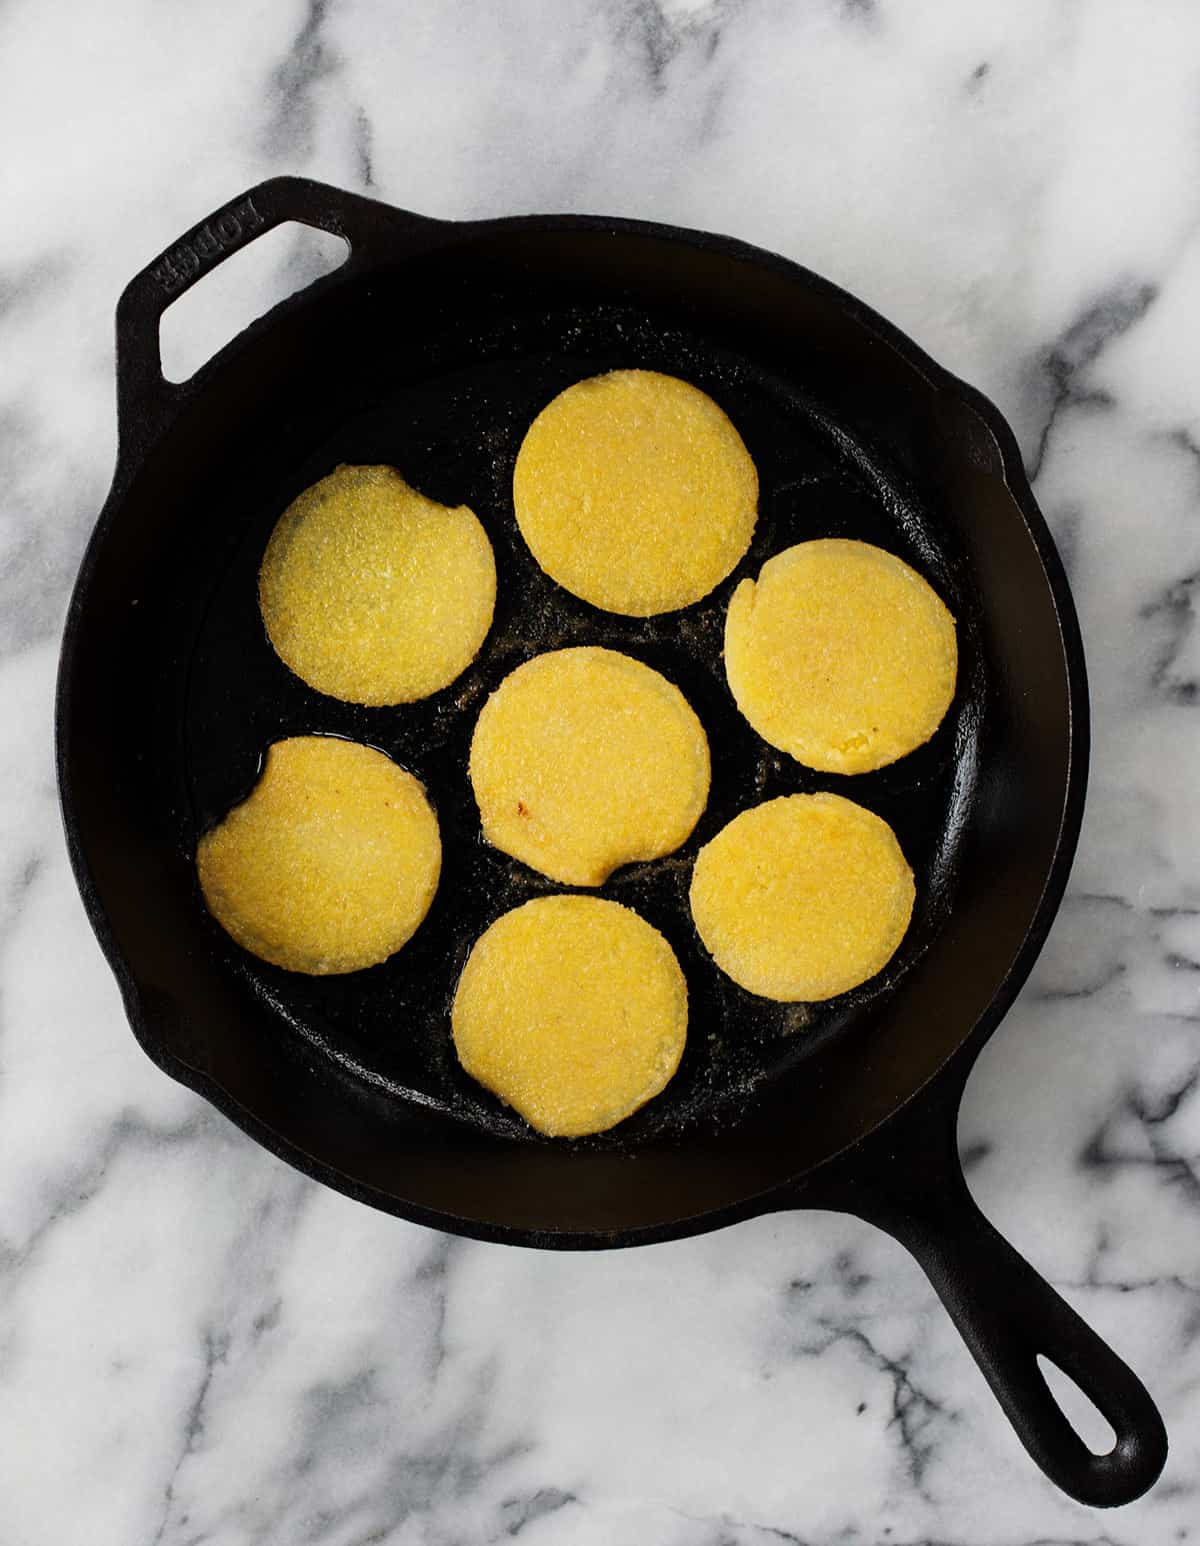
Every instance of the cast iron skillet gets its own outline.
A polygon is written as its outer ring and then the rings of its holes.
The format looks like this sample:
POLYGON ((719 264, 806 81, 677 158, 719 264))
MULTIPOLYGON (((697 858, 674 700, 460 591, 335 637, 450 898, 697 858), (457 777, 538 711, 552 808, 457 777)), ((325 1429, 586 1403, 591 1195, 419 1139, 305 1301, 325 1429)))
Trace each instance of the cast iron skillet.
POLYGON ((769 1211, 807 1206, 848 1210, 894 1234, 920 1260, 1032 1457, 1061 1488, 1086 1503, 1122 1504, 1152 1485, 1167 1455, 1164 1426, 1139 1379, 993 1229, 971 1200, 956 1153, 955 1118, 969 1068, 1028 973, 1060 900, 1078 834, 1087 770, 1087 697, 1079 631, 1061 565, 1000 414, 858 301, 798 266, 730 239, 638 222, 555 216, 456 224, 427 219, 300 179, 267 181, 198 226, 130 283, 118 306, 119 455, 113 486, 82 566, 64 637, 58 697, 58 772, 70 852, 86 907, 122 989, 133 1031, 154 1060, 303 1172, 375 1206, 456 1234, 546 1248, 618 1247, 681 1237, 769 1211), (689 976, 691 1012, 686 1060, 668 1091, 612 1133, 578 1143, 542 1140, 460 1073, 448 1044, 447 1003, 470 941, 500 912, 552 886, 483 845, 464 770, 467 742, 481 701, 515 663, 548 646, 603 641, 649 661, 681 685, 706 723, 715 758, 711 805, 681 856, 617 873, 604 893, 634 905, 668 936, 689 976), (509 483, 516 450, 532 416, 568 382, 617 366, 659 368, 696 382, 732 414, 760 468, 763 510, 752 551, 715 595, 679 614, 643 621, 604 615, 558 590, 534 566, 514 530, 509 483), (494 629, 476 665, 436 698, 404 710, 354 709, 307 690, 269 650, 254 603, 255 568, 273 521, 299 490, 340 462, 391 462, 428 495, 475 509, 495 546, 501 595, 494 629), (251 789, 268 743, 297 731, 348 735, 380 746, 424 779, 440 814, 446 859, 438 898, 416 938, 389 963, 353 977, 309 980, 245 956, 211 921, 199 898, 191 859, 198 834, 251 789), (720 622, 733 584, 791 541, 835 533, 875 540, 912 560, 947 597, 960 623, 960 693, 932 742, 891 768, 853 780, 815 776, 762 745, 733 708, 720 670, 720 622), (738 809, 784 791, 821 787, 847 792, 891 821, 917 873, 920 904, 902 951, 876 982, 815 1009, 769 1005, 723 980, 696 942, 685 903, 693 854, 738 809), (162 379, 157 323, 169 302, 236 248, 286 219, 340 234, 350 246, 347 264, 260 319, 183 386, 162 379), (1057 1407, 1037 1365, 1044 1354, 1090 1395, 1118 1435, 1111 1453, 1092 1454, 1057 1407))

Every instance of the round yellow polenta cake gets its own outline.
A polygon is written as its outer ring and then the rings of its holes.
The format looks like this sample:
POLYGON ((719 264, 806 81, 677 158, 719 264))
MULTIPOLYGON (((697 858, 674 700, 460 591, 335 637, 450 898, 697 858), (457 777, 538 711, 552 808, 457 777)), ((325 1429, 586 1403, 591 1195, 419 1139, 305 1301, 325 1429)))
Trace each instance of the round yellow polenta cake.
POLYGON ((498 918, 475 943, 461 976, 452 1007, 452 1033, 457 1054, 465 1071, 515 1109, 540 1133, 570 1137, 604 1131, 626 1118, 663 1089, 677 1069, 687 1037, 687 987, 675 955, 661 934, 632 910, 611 901, 577 894, 534 899, 498 918))
POLYGON ((573 885, 599 886, 619 864, 660 857, 678 848, 691 833, 707 801, 710 778, 709 748, 703 726, 679 689, 653 669, 622 653, 599 647, 575 647, 539 655, 514 670, 484 704, 472 740, 468 769, 486 838, 491 844, 554 880, 573 885))
POLYGON ((200 885, 209 911, 238 943, 258 957, 289 970, 315 975, 347 973, 381 962, 406 943, 426 915, 437 887, 442 859, 438 822, 420 782, 376 749, 332 737, 308 735, 272 744, 260 779, 249 797, 199 840, 196 859, 200 885))
POLYGON ((541 568, 568 591, 600 608, 625 615, 644 616, 676 610, 700 599, 731 572, 748 548, 756 524, 758 481, 754 464, 731 420, 705 393, 677 378, 645 370, 620 370, 576 383, 557 396, 535 419, 520 448, 513 479, 515 515, 522 534, 541 568))
POLYGON ((742 812, 700 851, 694 869, 689 901, 699 936, 721 970, 749 992, 778 1001, 819 1001, 833 997, 869 979, 889 961, 908 928, 915 897, 913 874, 889 825, 872 812, 835 794, 820 793, 779 797, 742 812))
POLYGON ((419 700, 448 685, 473 661, 491 625, 497 584, 490 542, 477 518, 467 507, 449 508, 419 495, 391 466, 342 466, 303 492, 282 515, 269 539, 259 574, 259 605, 269 639, 282 660, 311 687, 334 698, 366 705, 391 705, 419 700))
POLYGON ((727 679, 740 711, 764 739, 813 769, 849 774, 869 771, 893 762, 927 741, 940 724, 955 692, 957 655, 955 619, 928 583, 900 558, 868 543, 837 538, 799 543, 766 561, 757 582, 747 579, 736 588, 728 608, 724 644, 727 679))

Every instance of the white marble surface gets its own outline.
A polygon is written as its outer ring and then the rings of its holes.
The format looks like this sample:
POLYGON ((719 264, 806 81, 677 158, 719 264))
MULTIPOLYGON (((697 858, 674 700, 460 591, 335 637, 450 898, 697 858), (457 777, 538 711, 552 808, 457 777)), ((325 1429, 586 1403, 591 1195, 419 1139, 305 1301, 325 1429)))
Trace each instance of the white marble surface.
MULTIPOLYGON (((521 1540, 601 1546, 918 1546, 1175 1546, 1200 1536, 1200 638, 1200 14, 1190 0, 981 0, 501 0, 323 0, 199 5, 8 0, 0 10, 0 1420, 1 1546, 352 1546, 521 1540), (1164 1481, 1137 1505, 1101 1516, 1058 1496, 1028 1462, 912 1262, 868 1227, 825 1214, 770 1218, 692 1242, 599 1257, 554 1257, 453 1240, 378 1215, 303 1181, 154 1069, 137 1049, 76 897, 59 828, 51 765, 51 686, 67 588, 112 471, 112 310, 120 286, 156 250, 246 185, 283 170, 305 172, 449 218, 558 208, 639 215, 726 231, 790 254, 858 291, 996 400, 1015 424, 1072 576, 1091 662, 1096 745, 1088 813, 1069 897, 1032 980, 971 1081, 962 1127, 975 1193, 1003 1229, 1144 1376, 1166 1413, 1174 1445, 1164 1481)), ((279 263, 262 281, 264 299, 287 283, 279 263)))

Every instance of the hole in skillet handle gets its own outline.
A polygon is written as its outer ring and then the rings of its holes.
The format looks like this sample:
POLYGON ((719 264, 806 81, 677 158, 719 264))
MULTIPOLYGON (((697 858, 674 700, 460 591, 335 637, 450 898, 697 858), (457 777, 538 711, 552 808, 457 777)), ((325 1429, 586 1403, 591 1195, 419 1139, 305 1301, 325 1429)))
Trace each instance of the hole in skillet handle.
POLYGON ((1036 1359, 1039 1370, 1056 1402, 1092 1453, 1098 1456, 1109 1455, 1117 1445, 1117 1435, 1109 1421, 1082 1388, 1047 1356, 1039 1353, 1036 1359))
POLYGON ((968 1054, 945 1068, 930 1085, 861 1143, 852 1147, 778 1204, 823 1207, 852 1214, 887 1231, 913 1254, 944 1304, 1026 1450, 1051 1481, 1079 1502, 1100 1508, 1133 1502, 1155 1484, 1166 1462, 1169 1438, 1149 1392, 1131 1369, 1001 1235, 979 1209, 967 1187, 957 1149, 956 1128, 959 1103, 971 1060, 968 1054), (1073 1385, 1069 1408, 1078 1414, 1082 1396, 1094 1410, 1079 1418, 1079 1427, 1092 1436, 1106 1423, 1113 1437, 1104 1453, 1092 1449, 1059 1403, 1042 1367, 1053 1366, 1055 1386, 1073 1385))
POLYGON ((205 283, 195 287, 170 302, 160 321, 160 354, 164 379, 173 384, 185 384, 215 352, 281 301, 342 266, 350 255, 349 243, 343 237, 293 221, 281 223, 248 246, 242 247, 210 274, 205 283))
MULTIPOLYGON (((369 260, 373 250, 386 242, 394 252, 397 237, 407 237, 415 250, 445 229, 445 222, 407 212, 307 179, 283 176, 260 184, 207 217, 172 244, 131 280, 118 301, 116 347, 119 451, 121 462, 128 467, 143 455, 204 371, 199 365, 187 381, 170 381, 164 377, 159 330, 166 309, 228 258, 284 223, 295 223, 340 239, 350 251, 336 269, 349 269, 369 260)), ((307 290, 316 276, 310 272, 295 295, 307 290)))

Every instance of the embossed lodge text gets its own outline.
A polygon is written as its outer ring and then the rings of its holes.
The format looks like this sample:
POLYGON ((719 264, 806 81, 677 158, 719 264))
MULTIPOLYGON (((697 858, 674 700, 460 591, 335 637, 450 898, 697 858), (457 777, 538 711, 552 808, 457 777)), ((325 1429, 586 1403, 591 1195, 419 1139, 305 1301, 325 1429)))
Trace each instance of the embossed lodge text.
POLYGON ((264 221, 251 199, 247 197, 206 222, 162 257, 152 270, 153 277, 168 295, 177 291, 224 253, 240 244, 248 234, 262 228, 264 221))

